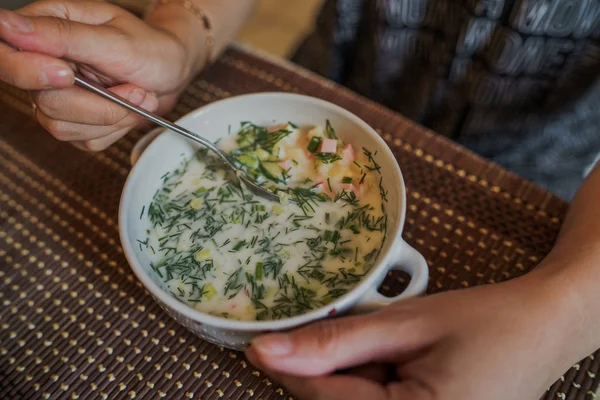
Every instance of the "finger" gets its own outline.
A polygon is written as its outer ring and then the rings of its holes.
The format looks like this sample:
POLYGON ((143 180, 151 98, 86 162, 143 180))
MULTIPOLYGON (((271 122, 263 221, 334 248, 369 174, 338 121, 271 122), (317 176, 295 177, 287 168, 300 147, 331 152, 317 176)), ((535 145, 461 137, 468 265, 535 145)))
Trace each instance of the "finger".
MULTIPOLYGON (((118 121, 119 116, 113 119, 118 122, 111 125, 94 125, 77 123, 53 118, 45 114, 41 107, 39 107, 35 101, 35 115, 40 124, 57 139, 63 141, 82 141, 80 142, 95 141, 88 146, 90 150, 100 150, 111 144, 116 140, 109 140, 107 144, 99 144, 105 142, 95 142, 98 140, 113 134, 124 129, 127 131, 134 127, 139 125, 143 119, 136 114, 125 111, 122 118, 118 121)), ((154 111, 158 106, 158 100, 153 96, 147 97, 141 103, 141 107, 149 111, 154 111)), ((95 113, 91 109, 89 113, 95 113)))
POLYGON ((379 314, 351 317, 328 320, 315 323, 287 334, 271 334, 257 338, 252 343, 252 347, 261 363, 270 369, 302 376, 315 376, 329 373, 333 371, 375 361, 388 360, 396 354, 412 350, 422 345, 427 339, 425 332, 418 319, 407 319, 395 318, 392 314, 379 314))
POLYGON ((0 80, 18 88, 28 90, 36 90, 52 88, 64 88, 72 86, 74 82, 74 74, 72 69, 66 62, 46 55, 22 51, 15 50, 4 44, 0 43, 0 80))
POLYGON ((431 390, 424 386, 413 381, 399 382, 387 384, 381 384, 364 378, 339 375, 311 378, 305 378, 267 372, 274 380, 278 382, 301 400, 339 400, 358 399, 381 400, 432 400, 436 398, 431 390))
POLYGON ((135 127, 131 126, 122 129, 102 138, 93 140, 78 142, 72 142, 73 145, 82 150, 92 152, 97 152, 102 151, 118 141, 128 133, 135 127))
MULTIPOLYGON (((364 378, 339 375, 311 378, 305 378, 288 375, 278 374, 268 374, 275 380, 285 387, 301 400, 339 400, 358 399, 381 400, 392 400, 386 390, 385 386, 364 378)), ((406 399, 419 400, 419 399, 406 397, 406 399)))
POLYGON ((136 117, 125 119, 116 125, 108 126, 95 126, 75 123, 53 119, 44 114, 37 108, 34 115, 42 127, 50 133, 57 139, 61 141, 72 141, 83 142, 101 139, 121 130, 126 128, 130 129, 136 126, 136 117))
POLYGON ((28 17, 6 10, 0 10, 0 35, 9 42, 19 48, 27 51, 42 53, 57 58, 64 58, 77 62, 83 62, 91 64, 103 63, 103 65, 112 65, 115 71, 119 71, 118 58, 122 58, 122 54, 130 54, 135 50, 129 47, 129 41, 123 40, 124 35, 117 30, 107 26, 91 25, 56 17, 28 17))
POLYGON ((254 350, 250 350, 247 355, 248 360, 263 371, 273 379, 281 384, 301 400, 335 400, 358 399, 381 400, 432 400, 436 398, 433 391, 424 385, 412 380, 383 384, 366 378, 341 375, 334 375, 308 378, 290 375, 269 369, 262 364, 254 350))
POLYGON ((106 3, 95 1, 69 1, 65 0, 58 2, 55 0, 43 0, 37 1, 17 10, 18 14, 31 17, 40 16, 49 16, 56 17, 93 25, 100 25, 109 22, 119 15, 130 14, 122 8, 106 3))
POLYGON ((346 374, 370 380, 380 384, 385 384, 392 380, 395 376, 394 372, 390 366, 385 364, 379 363, 370 363, 347 369, 349 370, 344 371, 346 374))
POLYGON ((435 394, 435 391, 427 386, 416 381, 408 380, 407 381, 391 383, 385 386, 390 400, 431 400, 439 398, 441 397, 435 394))
MULTIPOLYGON (((38 91, 32 93, 32 100, 47 117, 58 120, 88 125, 109 126, 118 124, 127 117, 131 115, 130 111, 121 106, 103 98, 94 93, 79 87, 72 87, 67 89, 38 91)), ((155 96, 132 84, 124 84, 108 89, 112 92, 136 105, 140 106, 146 110, 153 112, 158 108, 158 100, 155 96)))
POLYGON ((247 358, 252 364, 261 369, 272 378, 284 386, 301 400, 313 400, 357 399, 367 398, 371 400, 385 399, 385 392, 379 384, 360 377, 341 376, 337 376, 310 378, 293 376, 270 369, 263 364, 254 349, 250 348, 246 353, 247 358))

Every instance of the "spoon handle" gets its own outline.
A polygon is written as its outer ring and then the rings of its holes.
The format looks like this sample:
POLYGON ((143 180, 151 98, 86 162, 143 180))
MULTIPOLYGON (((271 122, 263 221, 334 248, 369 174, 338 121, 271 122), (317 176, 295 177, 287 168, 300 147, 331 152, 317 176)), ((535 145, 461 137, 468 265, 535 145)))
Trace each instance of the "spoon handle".
POLYGON ((200 136, 177 125, 170 122, 155 114, 142 109, 101 86, 87 80, 76 74, 75 79, 76 84, 85 88, 134 112, 167 129, 171 130, 203 145, 211 150, 225 162, 236 174, 237 178, 246 184, 252 192, 271 201, 280 202, 279 196, 261 187, 241 173, 235 165, 230 161, 229 157, 211 142, 200 136))
MULTIPOLYGON (((242 173, 229 158, 229 157, 210 141, 197 134, 169 121, 154 113, 147 111, 110 91, 102 86, 88 80, 76 73, 74 79, 75 84, 101 96, 145 118, 162 127, 170 130, 181 135, 206 147, 214 153, 226 164, 234 171, 237 178, 241 181, 254 193, 271 201, 280 202, 279 196, 272 192, 263 188, 251 180, 242 173)), ((17 51, 21 50, 0 38, 0 45, 5 45, 17 51)))
MULTIPOLYGON (((86 79, 80 75, 75 74, 75 84, 91 91, 107 99, 116 103, 164 128, 171 130, 188 138, 208 148, 218 155, 223 161, 230 165, 231 163, 227 156, 211 142, 206 139, 155 114, 147 111, 133 104, 127 100, 111 92, 105 88, 97 84, 86 79)), ((5 45, 19 52, 20 49, 0 38, 0 44, 5 45)))
POLYGON ((76 84, 99 95, 124 107, 133 112, 138 114, 160 126, 180 134, 209 148, 220 156, 225 161, 229 164, 229 161, 225 155, 211 142, 204 138, 188 130, 167 120, 156 114, 147 111, 133 104, 127 100, 113 93, 105 88, 76 74, 75 79, 76 84))

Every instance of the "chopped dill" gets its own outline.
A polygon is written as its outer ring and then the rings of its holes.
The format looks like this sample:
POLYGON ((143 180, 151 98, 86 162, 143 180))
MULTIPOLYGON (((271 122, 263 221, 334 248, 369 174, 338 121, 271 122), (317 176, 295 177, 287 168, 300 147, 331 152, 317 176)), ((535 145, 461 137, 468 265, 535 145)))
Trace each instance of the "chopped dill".
POLYGON ((336 153, 315 153, 315 158, 319 160, 321 162, 325 164, 333 163, 342 159, 342 156, 336 153))
MULTIPOLYGON (((314 176, 295 178, 295 172, 305 161, 301 154, 296 158, 286 157, 286 146, 278 144, 289 135, 303 133, 284 128, 271 129, 245 121, 236 134, 229 125, 226 133, 237 146, 229 155, 250 179, 290 200, 290 204, 271 204, 252 196, 246 188, 231 180, 220 161, 203 149, 160 178, 162 183, 149 204, 142 206, 139 218, 149 221, 146 240, 137 240, 140 251, 148 252, 151 256, 150 268, 164 283, 165 290, 192 306, 223 318, 269 320, 292 317, 329 304, 347 293, 367 274, 378 258, 387 228, 387 218, 384 205, 388 200, 388 192, 384 188, 381 167, 375 160, 377 152, 371 153, 365 147, 353 163, 361 171, 344 162, 329 166, 317 164, 332 164, 342 159, 341 154, 317 152, 323 138, 315 137, 302 150, 316 167, 314 176), (223 312, 208 309, 212 302, 226 302, 230 300, 243 306, 223 312), (378 192, 382 203, 368 204, 363 196, 365 190, 378 192), (181 186, 193 180, 193 188, 186 190, 181 186), (380 175, 379 183, 372 177, 376 174, 380 175), (242 309, 249 314, 242 317, 242 309), (338 171, 328 174, 329 169, 338 171)), ((339 139, 328 119, 325 125, 325 138, 339 139)), ((289 121, 285 127, 301 129, 289 121)))

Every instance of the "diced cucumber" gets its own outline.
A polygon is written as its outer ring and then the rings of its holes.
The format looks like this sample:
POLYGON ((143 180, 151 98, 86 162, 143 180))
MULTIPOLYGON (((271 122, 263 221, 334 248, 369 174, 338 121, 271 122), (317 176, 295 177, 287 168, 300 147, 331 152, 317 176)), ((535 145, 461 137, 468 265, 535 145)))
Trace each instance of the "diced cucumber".
POLYGON ((247 147, 252 145, 252 142, 246 138, 241 138, 243 139, 238 140, 238 144, 240 147, 241 148, 247 147))
POLYGON ((279 165, 272 163, 267 162, 265 163, 261 163, 260 165, 262 173, 269 179, 274 181, 276 182, 280 182, 282 177, 282 173, 285 171, 279 165))
MULTIPOLYGON (((280 204, 285 205, 287 205, 291 203, 291 197, 288 193, 281 191, 277 194, 279 194, 280 202, 280 204)), ((274 191, 272 192, 277 192, 275 191, 274 191)))
POLYGON ((320 144, 322 140, 321 139, 321 138, 314 136, 316 137, 312 137, 307 147, 307 150, 312 153, 315 153, 319 147, 320 144))
POLYGON ((270 157, 271 159, 271 154, 265 150, 261 148, 258 148, 255 152, 256 157, 260 160, 263 161, 268 160, 270 157))
POLYGON ((260 163, 258 158, 253 154, 242 154, 236 157, 236 159, 242 164, 252 169, 258 168, 258 167, 260 163))
POLYGON ((250 169, 248 170, 246 175, 254 182, 258 184, 259 184, 265 180, 265 178, 261 170, 257 168, 258 169, 250 169))

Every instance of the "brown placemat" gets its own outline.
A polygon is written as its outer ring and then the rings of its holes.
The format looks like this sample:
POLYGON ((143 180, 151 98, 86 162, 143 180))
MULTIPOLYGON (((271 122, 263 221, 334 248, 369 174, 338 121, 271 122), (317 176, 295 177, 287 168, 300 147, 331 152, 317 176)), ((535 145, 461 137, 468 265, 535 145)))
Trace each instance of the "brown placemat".
MULTIPOLYGON (((63 398, 116 398, 287 399, 289 394, 247 363, 242 355, 204 342, 174 322, 157 306, 130 271, 119 243, 117 224, 118 200, 129 169, 129 151, 142 133, 133 133, 103 153, 86 154, 51 138, 32 120, 27 95, 5 87, 0 93, 0 220, 0 397, 12 399, 63 398)), ((430 266, 430 293, 502 281, 524 274, 539 262, 553 245, 567 205, 543 190, 490 163, 390 111, 300 69, 237 49, 228 51, 204 76, 193 82, 171 117, 175 118, 203 104, 232 95, 261 91, 291 91, 309 94, 337 103, 360 116, 379 131, 396 154, 408 188, 408 210, 404 238, 426 256, 430 266)), ((545 395, 545 399, 595 399, 600 363, 600 351, 571 368, 545 395)), ((403 276, 390 275, 382 290, 399 291, 405 284, 403 276)))

